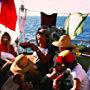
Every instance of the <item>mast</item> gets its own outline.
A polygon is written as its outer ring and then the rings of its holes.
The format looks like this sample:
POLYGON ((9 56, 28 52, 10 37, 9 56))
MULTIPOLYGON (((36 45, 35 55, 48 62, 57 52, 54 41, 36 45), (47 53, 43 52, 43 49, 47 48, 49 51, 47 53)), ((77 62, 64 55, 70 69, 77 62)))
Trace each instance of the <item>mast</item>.
MULTIPOLYGON (((27 13, 27 9, 25 8, 23 4, 22 4, 19 9, 19 28, 20 32, 22 35, 22 42, 25 42, 25 33, 24 29, 26 22, 27 13)), ((27 50, 25 48, 23 52, 26 52, 27 50)))

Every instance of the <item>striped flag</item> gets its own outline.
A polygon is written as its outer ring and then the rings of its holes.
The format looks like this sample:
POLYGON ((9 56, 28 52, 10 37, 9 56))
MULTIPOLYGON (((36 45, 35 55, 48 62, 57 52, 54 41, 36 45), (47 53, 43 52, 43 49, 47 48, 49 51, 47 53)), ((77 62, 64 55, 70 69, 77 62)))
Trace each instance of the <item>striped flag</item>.
MULTIPOLYGON (((19 29, 21 33, 24 33, 24 29, 26 22, 26 16, 22 15, 21 17, 19 12, 19 29)), ((24 15, 24 12, 23 13, 24 15)))
POLYGON ((84 23, 88 15, 89 14, 76 13, 72 14, 69 14, 69 15, 66 20, 65 23, 65 27, 64 27, 66 31, 67 34, 70 35, 71 39, 75 38, 76 36, 83 32, 83 29, 84 23))
POLYGON ((20 30, 17 31, 16 29, 17 17, 16 9, 15 5, 14 0, 0 0, 0 38, 1 36, 4 32, 8 32, 10 35, 12 39, 12 44, 14 42, 19 35, 19 33, 16 33, 20 30))

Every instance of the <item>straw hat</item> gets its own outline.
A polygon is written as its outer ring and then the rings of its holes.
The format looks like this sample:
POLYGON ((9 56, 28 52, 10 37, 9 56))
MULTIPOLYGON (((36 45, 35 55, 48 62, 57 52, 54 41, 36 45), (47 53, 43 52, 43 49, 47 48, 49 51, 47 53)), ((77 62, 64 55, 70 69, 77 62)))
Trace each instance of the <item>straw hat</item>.
POLYGON ((72 45, 70 37, 67 35, 63 35, 58 39, 60 40, 52 42, 53 45, 59 47, 72 47, 72 45))
POLYGON ((31 63, 25 55, 21 54, 22 55, 18 55, 15 59, 15 60, 12 65, 11 64, 10 70, 14 75, 18 74, 22 74, 28 71, 29 71, 31 63))
POLYGON ((27 55, 21 54, 22 55, 18 55, 15 59, 15 60, 12 64, 10 68, 10 70, 14 75, 21 74, 25 74, 28 70, 29 72, 32 77, 36 77, 40 76, 40 73, 38 69, 36 69, 32 66, 35 64, 30 60, 31 59, 26 56, 27 55))

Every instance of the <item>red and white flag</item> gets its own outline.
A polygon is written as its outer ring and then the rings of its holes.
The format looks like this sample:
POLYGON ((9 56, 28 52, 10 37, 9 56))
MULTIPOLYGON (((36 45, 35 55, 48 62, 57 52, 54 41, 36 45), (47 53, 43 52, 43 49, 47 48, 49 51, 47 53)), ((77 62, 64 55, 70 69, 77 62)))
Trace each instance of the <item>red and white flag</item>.
POLYGON ((2 24, 11 29, 11 30, 15 30, 17 17, 16 12, 14 1, 15 0, 0 0, 1 7, 0 14, 0 24, 2 24))
POLYGON ((16 9, 15 5, 14 0, 0 0, 0 34, 1 36, 4 32, 8 32, 10 35, 12 39, 12 42, 16 40, 15 39, 19 36, 19 33, 17 33, 16 29, 17 15, 16 9))

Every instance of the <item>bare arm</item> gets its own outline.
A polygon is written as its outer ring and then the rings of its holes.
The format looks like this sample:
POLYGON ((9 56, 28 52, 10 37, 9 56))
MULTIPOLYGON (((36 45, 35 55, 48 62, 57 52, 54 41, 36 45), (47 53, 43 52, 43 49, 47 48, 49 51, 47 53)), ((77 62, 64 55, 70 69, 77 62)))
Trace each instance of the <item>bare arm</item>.
POLYGON ((71 90, 80 90, 80 80, 76 78, 74 80, 74 84, 71 90))
POLYGON ((46 55, 41 52, 37 46, 31 43, 25 42, 26 43, 21 43, 20 46, 22 46, 24 48, 30 47, 33 51, 36 51, 38 56, 42 63, 45 63, 49 61, 50 59, 51 61, 51 55, 50 54, 46 54, 46 55))

